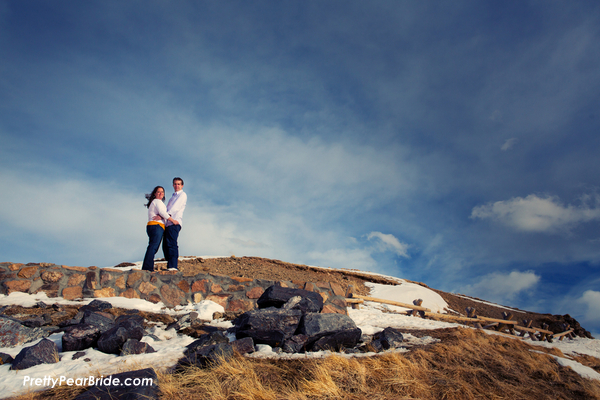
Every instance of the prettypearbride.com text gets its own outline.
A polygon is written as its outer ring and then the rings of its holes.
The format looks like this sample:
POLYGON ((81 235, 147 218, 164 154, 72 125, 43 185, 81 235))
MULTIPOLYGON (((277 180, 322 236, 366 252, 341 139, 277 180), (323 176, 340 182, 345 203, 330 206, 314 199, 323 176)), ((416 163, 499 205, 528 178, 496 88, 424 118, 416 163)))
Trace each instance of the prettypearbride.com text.
POLYGON ((54 388, 56 385, 61 386, 65 384, 69 386, 153 386, 153 378, 127 378, 122 381, 118 378, 113 378, 112 375, 107 377, 102 376, 98 377, 91 376, 83 378, 66 378, 64 375, 57 378, 53 378, 50 376, 44 376, 44 378, 32 378, 28 376, 24 376, 23 386, 41 386, 54 388))

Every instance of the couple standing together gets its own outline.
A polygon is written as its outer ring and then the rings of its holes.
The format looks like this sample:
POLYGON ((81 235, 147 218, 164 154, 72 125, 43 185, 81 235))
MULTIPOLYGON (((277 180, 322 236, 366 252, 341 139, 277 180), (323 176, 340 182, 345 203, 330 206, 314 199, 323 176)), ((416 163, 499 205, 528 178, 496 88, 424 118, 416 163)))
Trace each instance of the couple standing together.
POLYGON ((173 185, 174 193, 166 206, 164 205, 165 192, 164 188, 160 186, 155 187, 150 195, 145 195, 148 202, 145 206, 148 208, 148 221, 146 229, 149 238, 149 242, 144 258, 142 270, 154 271, 154 257, 157 252, 162 239, 164 256, 167 261, 167 271, 178 271, 178 238, 182 223, 182 218, 187 200, 187 196, 183 189, 184 183, 181 178, 177 177, 173 179, 173 185))

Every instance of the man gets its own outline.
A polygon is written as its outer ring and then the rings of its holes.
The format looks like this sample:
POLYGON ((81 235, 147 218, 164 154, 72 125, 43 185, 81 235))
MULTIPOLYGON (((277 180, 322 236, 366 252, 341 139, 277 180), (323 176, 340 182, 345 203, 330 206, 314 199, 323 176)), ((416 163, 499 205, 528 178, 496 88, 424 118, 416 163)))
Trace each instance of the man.
POLYGON ((178 238, 182 225, 182 219, 187 200, 187 196, 183 189, 184 183, 182 179, 176 176, 173 180, 173 185, 174 193, 167 205, 167 213, 170 215, 173 222, 167 220, 163 241, 163 251, 165 258, 167 261, 167 271, 178 271, 178 258, 179 254, 178 247, 178 238))

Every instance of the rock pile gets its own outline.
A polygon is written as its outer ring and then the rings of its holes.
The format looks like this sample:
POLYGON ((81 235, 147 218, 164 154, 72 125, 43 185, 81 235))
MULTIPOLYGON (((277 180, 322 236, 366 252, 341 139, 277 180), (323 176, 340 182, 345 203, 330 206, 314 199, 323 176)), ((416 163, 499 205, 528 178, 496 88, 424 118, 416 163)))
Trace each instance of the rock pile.
MULTIPOLYGON (((237 316, 233 321, 233 327, 227 331, 204 325, 195 312, 184 316, 166 328, 191 334, 198 339, 186 347, 184 355, 173 369, 173 373, 193 365, 203 368, 230 358, 237 354, 254 353, 256 345, 265 344, 273 347, 274 351, 292 353, 325 350, 355 352, 378 351, 401 346, 403 338, 401 332, 388 328, 377 335, 368 343, 361 343, 362 332, 346 314, 323 313, 323 298, 317 293, 300 289, 287 288, 274 285, 266 289, 257 302, 260 308, 248 311, 237 316)), ((113 306, 106 301, 94 300, 87 305, 80 308, 75 316, 55 326, 46 325, 29 327, 15 319, 0 314, 0 346, 15 346, 47 336, 51 333, 62 332, 62 351, 77 351, 73 359, 84 356, 83 350, 93 347, 103 352, 122 356, 154 352, 154 348, 140 340, 147 334, 144 328, 144 318, 134 310, 129 314, 117 317, 106 311, 113 306)), ((21 370, 45 363, 56 363, 60 360, 59 349, 54 342, 45 338, 35 345, 24 348, 14 359, 8 355, 0 353, 0 364, 11 363, 11 370, 21 370)), ((151 370, 125 372, 133 376, 155 374, 151 370)), ((95 387, 84 393, 82 398, 92 398, 91 390, 100 396, 99 388, 95 387)), ((137 388, 147 393, 157 393, 156 385, 146 388, 137 388)), ((23 322, 33 325, 31 320, 23 322)), ((40 318, 40 324, 47 318, 40 318)))

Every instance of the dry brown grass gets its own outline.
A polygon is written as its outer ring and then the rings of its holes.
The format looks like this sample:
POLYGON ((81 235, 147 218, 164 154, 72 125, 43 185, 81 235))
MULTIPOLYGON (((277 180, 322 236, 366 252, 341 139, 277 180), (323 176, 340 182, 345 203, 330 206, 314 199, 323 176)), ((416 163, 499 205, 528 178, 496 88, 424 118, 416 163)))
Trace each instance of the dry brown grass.
MULTIPOLYGON (((600 382, 584 379, 568 368, 559 366, 551 356, 539 353, 539 349, 518 340, 489 335, 472 329, 453 329, 443 333, 441 342, 404 353, 387 353, 372 357, 352 358, 336 355, 324 359, 270 360, 237 357, 228 362, 205 369, 191 368, 176 374, 159 373, 159 385, 162 399, 261 400, 302 400, 325 399, 370 400, 391 399, 600 399, 600 382)), ((59 390, 52 394, 51 398, 70 399, 77 393, 59 390)), ((49 392, 19 397, 33 400, 49 398, 49 392)), ((553 354, 563 356, 559 350, 552 350, 553 354)))

